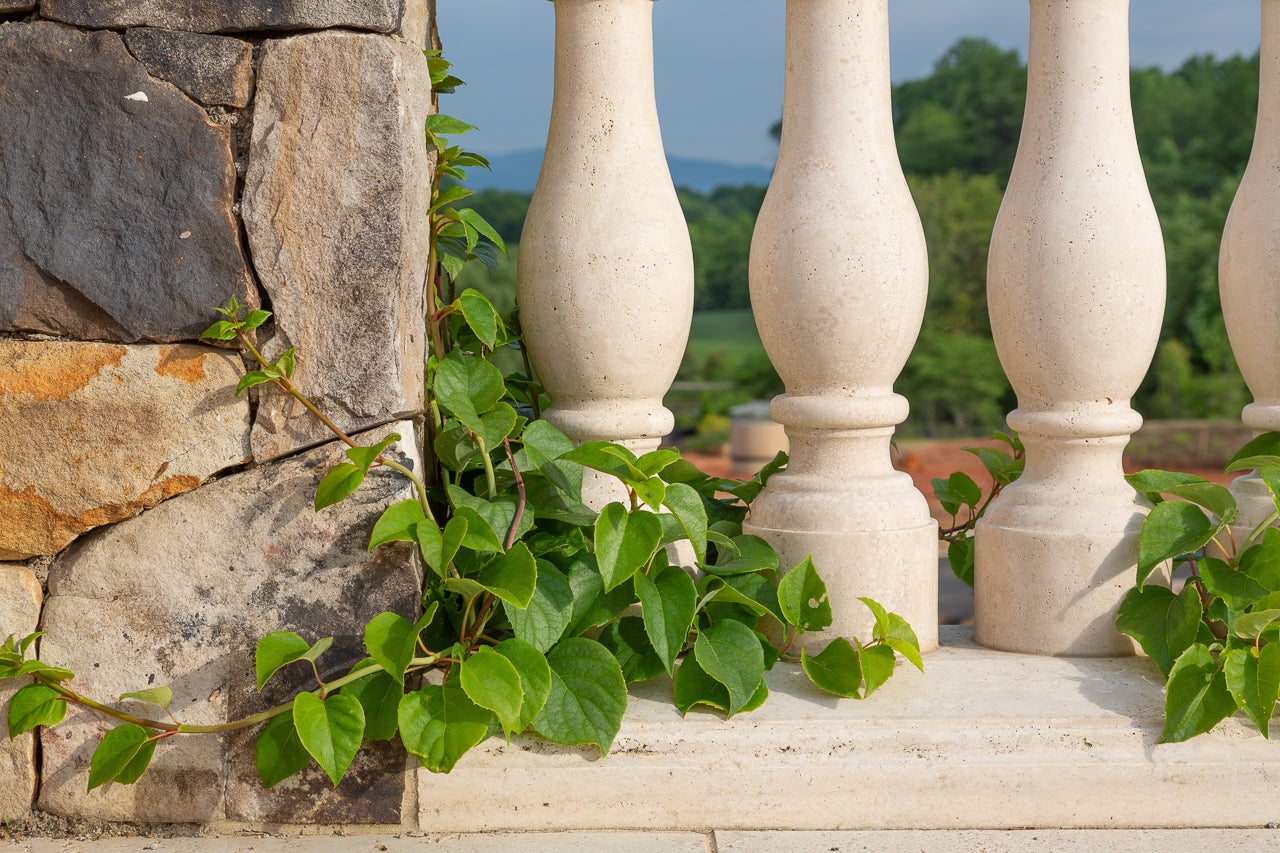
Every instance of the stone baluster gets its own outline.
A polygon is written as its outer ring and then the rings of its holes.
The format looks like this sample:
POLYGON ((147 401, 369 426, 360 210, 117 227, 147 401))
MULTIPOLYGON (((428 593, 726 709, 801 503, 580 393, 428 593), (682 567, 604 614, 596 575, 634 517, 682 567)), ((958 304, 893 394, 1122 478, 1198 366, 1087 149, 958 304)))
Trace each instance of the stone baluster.
POLYGON ((1021 434, 1028 451, 1024 476, 999 496, 977 528, 975 584, 977 642, 1001 650, 1050 655, 1116 655, 1133 653, 1133 644, 1114 629, 1114 616, 1125 591, 1134 584, 1138 534, 1148 506, 1123 479, 1122 451, 1142 418, 1128 405, 1154 355, 1163 311, 1166 278, 1163 242, 1136 145, 1129 91, 1128 0, 1031 0, 1028 99, 1019 150, 991 244, 988 280, 991 324, 1000 359, 1019 399, 1007 423, 1021 434))
MULTIPOLYGON (((534 367, 553 401, 545 417, 576 441, 605 440, 622 442, 639 454, 656 448, 675 422, 661 401, 675 376, 687 342, 693 306, 693 262, 689 236, 665 160, 656 109, 652 39, 652 0, 554 0, 556 17, 554 98, 545 158, 523 231, 518 270, 518 289, 522 321, 534 367)), ((584 488, 587 502, 598 507, 619 496, 614 482, 593 477, 584 488)))
MULTIPOLYGON (((1224 317, 1235 356, 1255 401, 1244 409, 1243 422, 1258 433, 1280 430, 1280 290, 1280 0, 1262 0, 1261 82, 1258 121, 1251 158, 1227 220, 1220 256, 1220 293, 1224 317)), ((1239 504, 1237 532, 1245 535, 1269 516, 1275 508, 1268 490, 1255 472, 1237 479, 1231 486, 1239 504)))
POLYGON ((753 506, 747 531, 763 537, 778 550, 785 570, 811 554, 829 589, 835 620, 829 631, 809 636, 806 646, 814 651, 835 636, 868 638, 873 619, 858 597, 871 597, 909 620, 926 650, 937 646, 937 527, 910 476, 892 469, 889 444, 895 425, 907 418, 908 402, 891 390, 919 334, 927 295, 927 252, 921 225, 897 157, 891 117, 887 0, 789 0, 786 23, 786 75, 782 141, 777 168, 756 227, 750 261, 751 301, 762 340, 787 389, 770 407, 773 418, 785 426, 791 449, 789 469, 773 478, 753 506))

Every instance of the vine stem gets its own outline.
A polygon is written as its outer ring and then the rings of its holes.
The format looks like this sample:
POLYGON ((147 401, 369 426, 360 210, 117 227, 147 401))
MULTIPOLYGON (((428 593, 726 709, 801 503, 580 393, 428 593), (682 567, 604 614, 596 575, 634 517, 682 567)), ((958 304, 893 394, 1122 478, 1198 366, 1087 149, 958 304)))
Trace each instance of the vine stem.
MULTIPOLYGON (((144 718, 101 703, 84 696, 56 681, 42 677, 36 672, 35 679, 58 693, 66 699, 108 715, 127 723, 131 723, 169 734, 220 733, 246 728, 264 722, 292 710, 293 700, 256 714, 219 725, 187 725, 144 718)), ((320 698, 346 685, 385 670, 381 665, 373 663, 354 672, 330 682, 310 693, 320 698)), ((414 659, 409 663, 409 669, 419 669, 433 666, 441 660, 440 656, 433 655, 414 659)))
POLYGON ((1245 540, 1246 547, 1252 544, 1259 536, 1263 535, 1266 529, 1280 519, 1280 508, 1278 508, 1254 529, 1245 540))
MULTIPOLYGON (((273 381, 302 404, 336 436, 351 448, 361 447, 342 430, 291 383, 288 377, 281 376, 273 381)), ((422 480, 408 468, 380 454, 376 462, 399 472, 411 481, 414 485, 427 518, 435 523, 434 515, 429 504, 426 487, 422 480)), ((241 329, 235 333, 242 343, 259 363, 265 367, 270 365, 241 329)))

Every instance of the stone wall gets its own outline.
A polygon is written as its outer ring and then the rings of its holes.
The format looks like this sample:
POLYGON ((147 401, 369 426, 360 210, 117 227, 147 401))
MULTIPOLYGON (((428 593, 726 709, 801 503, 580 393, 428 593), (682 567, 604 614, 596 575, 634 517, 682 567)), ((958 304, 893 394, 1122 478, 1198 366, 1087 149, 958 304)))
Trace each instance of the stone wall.
MULTIPOLYGON (((234 395, 247 365, 238 351, 197 340, 229 297, 275 312, 257 338, 268 357, 298 347, 298 383, 338 425, 365 444, 396 430, 404 464, 421 469, 417 435, 423 395, 423 289, 431 166, 422 126, 433 105, 423 47, 435 43, 433 0, 0 0, 0 418, 0 637, 43 629, 42 659, 75 669, 83 692, 105 701, 148 686, 172 686, 175 713, 192 723, 214 723, 258 710, 277 698, 254 691, 252 643, 270 630, 294 630, 314 639, 335 634, 334 672, 361 657, 360 624, 385 609, 411 616, 418 604, 419 566, 408 548, 366 551, 369 530, 383 507, 409 496, 403 479, 376 471, 355 498, 316 514, 309 505, 317 482, 343 451, 292 399, 265 386, 234 395)), ((152 821, 399 824, 406 791, 403 752, 367 746, 338 792, 317 772, 264 791, 256 780, 251 737, 163 743, 151 774, 136 786, 108 785, 86 794, 89 759, 103 721, 73 712, 62 727, 0 743, 0 819, 17 819, 33 806, 67 816, 152 821)), ((5 714, 12 689, 0 693, 0 715, 5 714)))

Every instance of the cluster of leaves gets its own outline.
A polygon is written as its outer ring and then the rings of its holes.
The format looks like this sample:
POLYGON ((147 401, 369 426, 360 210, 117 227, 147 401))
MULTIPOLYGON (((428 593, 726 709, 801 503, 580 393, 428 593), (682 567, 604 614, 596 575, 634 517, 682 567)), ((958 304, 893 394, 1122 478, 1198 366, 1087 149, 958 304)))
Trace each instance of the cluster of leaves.
POLYGON ((980 459, 993 482, 984 501, 982 491, 973 479, 963 472, 954 472, 947 479, 939 478, 931 480, 935 495, 944 509, 951 517, 950 526, 939 530, 939 538, 948 543, 948 561, 954 574, 969 587, 973 587, 974 563, 974 535, 976 524, 999 493, 1007 486, 1019 478, 1025 466, 1025 448, 1017 435, 996 431, 991 438, 1008 446, 1008 451, 995 447, 968 447, 963 449, 980 459))
POLYGON ((1153 470, 1130 475, 1129 482, 1156 504, 1141 528, 1136 584, 1123 601, 1117 620, 1118 629, 1136 640, 1167 677, 1164 740, 1175 743, 1205 732, 1242 709, 1267 737, 1280 688, 1280 531, 1273 526, 1280 517, 1280 433, 1268 433, 1248 443, 1228 464, 1226 472, 1256 469, 1278 508, 1237 543, 1236 500, 1228 489, 1192 475, 1153 470), (1178 592, 1174 583, 1153 582, 1153 576, 1171 561, 1175 575, 1184 565, 1191 573, 1178 592))
MULTIPOLYGON (((373 466, 387 466, 410 479, 418 496, 389 506, 371 529, 369 550, 394 542, 413 543, 427 569, 420 617, 382 612, 362 629, 366 656, 341 677, 324 682, 319 664, 334 638, 311 641, 291 631, 273 632, 255 647, 258 690, 284 668, 303 662, 318 685, 267 711, 213 727, 144 718, 82 696, 69 686, 74 674, 26 658, 39 634, 0 646, 0 678, 32 678, 14 697, 9 717, 10 736, 60 721, 72 701, 119 719, 92 755, 89 787, 139 779, 161 740, 180 734, 214 733, 261 724, 254 751, 260 776, 268 788, 315 762, 338 785, 364 741, 397 739, 431 771, 448 772, 465 753, 489 737, 533 730, 557 744, 593 744, 606 754, 619 731, 630 682, 670 676, 673 700, 683 713, 702 705, 731 716, 754 709, 768 697, 765 673, 780 659, 799 662, 817 686, 844 697, 866 698, 893 674, 897 652, 922 669, 918 640, 904 619, 863 598, 877 620, 872 640, 837 639, 818 655, 786 656, 801 632, 827 629, 833 620, 825 585, 809 559, 785 573, 767 542, 742 532, 748 506, 786 459, 782 456, 747 482, 708 477, 668 448, 637 456, 623 446, 595 441, 577 445, 538 414, 547 400, 529 368, 506 376, 491 361, 495 351, 521 347, 517 314, 502 315, 476 290, 454 294, 454 280, 469 261, 491 262, 506 249, 500 236, 478 213, 456 205, 470 194, 462 187, 441 188, 441 175, 459 180, 485 160, 447 141, 471 127, 446 116, 433 116, 426 133, 438 156, 431 206, 427 317, 431 351, 427 362, 428 440, 435 461, 422 478, 385 453, 401 436, 391 435, 370 447, 358 446, 291 384, 296 359, 293 350, 268 363, 249 337, 270 315, 230 301, 206 337, 238 341, 262 368, 248 373, 237 392, 270 381, 298 399, 348 445, 346 461, 329 470, 317 489, 314 508, 319 512, 356 492, 373 466), (597 512, 583 501, 586 472, 615 484, 618 499, 597 512), (676 547, 685 549, 697 569, 670 561, 676 547)), ((428 53, 434 85, 443 92, 460 84, 441 57, 428 53)), ((168 709, 173 694, 161 687, 118 697, 168 709)))

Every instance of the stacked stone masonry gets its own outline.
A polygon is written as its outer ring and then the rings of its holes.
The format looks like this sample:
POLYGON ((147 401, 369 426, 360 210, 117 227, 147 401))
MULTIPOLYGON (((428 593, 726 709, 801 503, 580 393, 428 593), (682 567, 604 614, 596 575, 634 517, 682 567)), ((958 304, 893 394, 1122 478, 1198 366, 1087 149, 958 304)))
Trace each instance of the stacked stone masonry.
MULTIPOLYGON (((425 57, 434 22, 433 0, 43 0, 0 0, 0 114, 0 454, 0 575, 0 638, 48 629, 39 654, 72 667, 87 693, 102 697, 167 683, 183 716, 198 723, 253 713, 279 697, 253 690, 252 640, 275 629, 336 638, 333 667, 353 664, 362 645, 351 629, 385 609, 413 615, 420 583, 417 557, 404 547, 366 551, 370 527, 387 504, 409 497, 401 478, 374 473, 358 497, 318 514, 309 505, 317 483, 343 450, 286 399, 263 388, 234 393, 249 364, 239 350, 199 340, 228 298, 275 312, 257 340, 271 356, 297 346, 299 382, 339 426, 367 444, 395 430, 403 463, 419 471, 424 354, 421 326, 431 165, 422 128, 433 104, 425 57)), ((249 737, 195 740, 166 749, 141 787, 108 786, 84 793, 96 721, 72 715, 38 750, 30 733, 0 744, 0 820, 19 819, 34 806, 73 817, 170 822, 399 823, 406 790, 403 753, 386 745, 364 751, 338 792, 321 775, 305 775, 265 792, 258 781, 249 737)), ((2 715, 16 687, 0 692, 2 715)))

